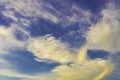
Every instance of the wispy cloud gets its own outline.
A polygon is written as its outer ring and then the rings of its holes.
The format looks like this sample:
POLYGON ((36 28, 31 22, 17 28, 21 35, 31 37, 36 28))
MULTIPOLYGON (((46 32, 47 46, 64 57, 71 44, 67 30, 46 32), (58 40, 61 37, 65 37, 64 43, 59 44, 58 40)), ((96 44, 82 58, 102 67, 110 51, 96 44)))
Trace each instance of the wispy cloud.
MULTIPOLYGON (((24 41, 21 41, 17 39, 15 35, 16 31, 16 30, 21 31, 22 29, 19 28, 18 25, 14 24, 12 24, 11 27, 8 28, 4 26, 0 26, 0 46, 1 44, 0 49, 0 54, 5 53, 9 53, 10 50, 11 52, 11 50, 19 48, 19 49, 24 47, 25 43, 24 41)), ((25 31, 23 30, 22 32, 23 32, 23 35, 27 35, 25 34, 30 35, 25 31)))
MULTIPOLYGON (((68 26, 77 22, 80 23, 78 22, 84 23, 91 24, 91 19, 92 13, 89 11, 83 9, 74 4, 71 5, 71 8, 68 8, 72 15, 68 16, 70 15, 65 15, 64 13, 60 13, 62 12, 58 10, 53 5, 47 2, 45 2, 41 0, 16 0, 18 1, 14 0, 7 0, 3 1, 0 1, 0 3, 4 3, 6 5, 5 8, 7 10, 2 11, 3 15, 7 16, 8 17, 9 17, 15 21, 19 21, 18 16, 16 18, 15 13, 18 13, 22 15, 23 16, 27 17, 42 18, 46 20, 50 21, 56 24, 61 24, 63 26, 68 26)), ((63 11, 65 11, 64 9, 63 7, 63 11)))

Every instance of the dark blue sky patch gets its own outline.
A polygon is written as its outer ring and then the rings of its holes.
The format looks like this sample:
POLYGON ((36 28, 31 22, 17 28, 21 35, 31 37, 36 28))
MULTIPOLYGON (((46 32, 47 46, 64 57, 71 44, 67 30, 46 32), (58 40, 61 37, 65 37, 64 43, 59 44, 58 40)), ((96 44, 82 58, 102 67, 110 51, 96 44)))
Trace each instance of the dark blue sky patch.
POLYGON ((7 17, 4 16, 0 14, 0 25, 5 25, 3 26, 9 27, 13 21, 11 18, 7 17))
POLYGON ((10 60, 11 65, 12 63, 16 70, 17 69, 19 72, 29 74, 40 73, 41 71, 41 73, 50 71, 52 69, 56 66, 60 64, 56 63, 52 63, 50 64, 43 62, 39 62, 35 61, 34 57, 35 59, 35 56, 31 55, 33 54, 27 51, 15 51, 14 53, 13 51, 13 56, 5 56, 5 57, 9 62, 10 60))
POLYGON ((86 39, 84 35, 86 31, 87 31, 89 27, 88 27, 85 25, 80 25, 79 23, 75 23, 77 24, 72 25, 68 27, 67 26, 68 33, 64 35, 61 37, 62 41, 64 41, 69 44, 70 44, 71 48, 73 48, 77 47, 77 48, 82 46, 86 41, 86 39))
POLYGON ((88 50, 87 53, 89 58, 91 59, 100 58, 105 58, 103 59, 107 58, 107 57, 109 54, 110 53, 102 50, 88 50))
POLYGON ((31 33, 32 36, 35 37, 39 36, 43 36, 47 34, 51 34, 55 36, 56 37, 60 37, 65 34, 66 34, 66 29, 65 29, 61 26, 59 24, 55 24, 51 22, 47 21, 43 19, 39 19, 38 22, 34 22, 32 23, 30 28, 29 29, 31 33))
POLYGON ((95 1, 91 0, 64 0, 66 1, 60 0, 51 0, 53 1, 49 0, 45 0, 42 2, 47 3, 51 4, 57 11, 58 11, 63 14, 67 16, 71 16, 74 12, 73 13, 72 5, 76 5, 81 8, 85 10, 88 10, 92 12, 93 13, 99 13, 105 6, 105 4, 109 1, 105 0, 93 0, 95 1))
POLYGON ((30 35, 24 34, 25 33, 19 30, 15 30, 17 31, 15 32, 14 33, 15 38, 21 41, 25 41, 28 40, 29 36, 30 35))
POLYGON ((108 2, 105 0, 93 0, 95 1, 91 0, 70 0, 73 2, 78 5, 78 6, 83 8, 84 9, 91 11, 93 13, 98 13, 106 6, 104 5, 108 2))
POLYGON ((51 22, 47 21, 43 19, 39 19, 38 22, 34 22, 33 20, 33 22, 30 28, 29 27, 30 32, 33 37, 44 36, 48 34, 50 34, 55 37, 55 38, 60 39, 65 42, 66 42, 72 46, 72 47, 76 47, 74 46, 79 47, 77 46, 81 47, 79 46, 84 43, 86 41, 85 36, 82 35, 87 31, 89 27, 88 27, 85 25, 81 25, 78 23, 65 27, 62 26, 58 24, 55 24, 51 22), (82 26, 84 27, 81 27, 82 26))

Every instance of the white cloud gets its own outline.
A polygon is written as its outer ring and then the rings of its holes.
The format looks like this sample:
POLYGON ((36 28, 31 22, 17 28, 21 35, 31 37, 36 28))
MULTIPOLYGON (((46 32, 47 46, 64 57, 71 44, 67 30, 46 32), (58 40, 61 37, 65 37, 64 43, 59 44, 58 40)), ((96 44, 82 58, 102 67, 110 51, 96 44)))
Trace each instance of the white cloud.
POLYGON ((20 78, 29 78, 30 76, 31 75, 26 75, 18 73, 18 72, 7 69, 0 69, 0 75, 3 76, 7 77, 20 78))
POLYGON ((73 61, 74 58, 72 57, 75 56, 70 53, 72 52, 69 52, 65 46, 66 46, 66 45, 60 42, 61 41, 55 39, 54 37, 50 36, 47 36, 43 37, 35 38, 29 41, 28 48, 29 51, 33 52, 33 53, 37 58, 38 59, 43 60, 41 59, 45 60, 44 59, 52 60, 56 62, 66 63, 67 62, 73 61))
POLYGON ((12 20, 17 21, 18 20, 16 16, 15 18, 15 15, 13 11, 6 10, 8 11, 2 11, 2 14, 7 17, 11 18, 12 20))
MULTIPOLYGON (((54 74, 52 73, 45 73, 31 74, 33 75, 21 73, 17 71, 14 69, 0 69, 0 76, 4 77, 17 78, 21 80, 47 80, 51 79, 52 80, 56 80, 56 78, 54 74)), ((0 77, 0 79, 1 79, 1 78, 0 77)), ((6 80, 6 79, 5 78, 5 80, 6 80)))
POLYGON ((10 61, 5 60, 4 58, 0 57, 0 70, 4 68, 12 68, 12 67, 9 62, 10 61))
POLYGON ((19 18, 20 23, 24 26, 26 27, 30 27, 30 20, 23 18, 19 18))
POLYGON ((29 36, 29 33, 21 28, 17 27, 19 26, 15 24, 13 24, 8 28, 4 26, 0 26, 0 54, 5 53, 10 53, 11 50, 20 49, 26 48, 25 47, 25 42, 23 41, 18 40, 15 36, 16 30, 24 32, 23 33, 23 35, 25 35, 29 36))
POLYGON ((103 18, 97 23, 92 25, 90 29, 87 34, 87 38, 88 44, 90 49, 98 49, 105 50, 111 52, 113 52, 120 51, 120 34, 119 36, 120 32, 120 26, 119 28, 120 23, 118 19, 120 18, 120 10, 116 9, 114 5, 115 4, 109 4, 107 9, 104 9, 102 12, 103 18))
MULTIPOLYGON (((13 15, 11 15, 10 11, 8 14, 8 10, 10 10, 15 13, 16 11, 17 12, 23 15, 24 16, 29 17, 27 16, 32 17, 41 17, 45 19, 53 21, 55 23, 59 22, 58 21, 58 18, 53 14, 48 11, 45 10, 42 6, 44 5, 45 7, 44 3, 43 5, 41 0, 8 0, 3 3, 6 4, 5 8, 6 6, 6 10, 2 12, 5 14, 3 15, 7 14, 9 15, 5 15, 10 17, 14 19, 15 19, 15 16, 13 15), (15 9, 15 12, 13 10, 10 9, 15 9)), ((48 6, 50 9, 51 5, 50 5, 45 5, 48 6)), ((1 4, 3 1, 0 1, 1 4)))

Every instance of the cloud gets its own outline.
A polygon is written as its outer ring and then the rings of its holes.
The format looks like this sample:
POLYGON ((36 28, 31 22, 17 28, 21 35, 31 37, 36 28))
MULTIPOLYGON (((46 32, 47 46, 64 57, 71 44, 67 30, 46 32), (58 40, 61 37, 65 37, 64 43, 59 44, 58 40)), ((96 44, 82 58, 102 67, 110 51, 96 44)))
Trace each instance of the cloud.
POLYGON ((76 56, 76 61, 75 62, 79 64, 82 63, 87 60, 87 46, 86 45, 82 47, 81 47, 78 54, 76 56))
MULTIPOLYGON (((56 80, 55 74, 54 76, 51 72, 50 74, 48 73, 43 73, 28 75, 30 74, 24 74, 17 71, 13 69, 0 69, 0 76, 4 77, 13 78, 17 78, 21 80, 47 80, 51 79, 52 80, 56 80)), ((3 80, 4 80, 4 79, 3 78, 3 80)), ((6 80, 6 79, 5 78, 5 80, 6 80)))
POLYGON ((67 50, 65 46, 66 46, 66 45, 62 43, 58 40, 57 41, 54 37, 50 36, 43 36, 45 37, 34 38, 29 41, 28 46, 28 50, 33 53, 36 57, 38 59, 43 60, 41 59, 45 60, 43 59, 52 60, 56 62, 64 63, 69 62, 74 60, 73 56, 75 55, 71 54, 71 52, 67 50))
MULTIPOLYGON (((30 75, 28 74, 24 74, 19 72, 14 69, 0 69, 0 76, 9 77, 16 78, 20 78, 22 80, 69 80, 67 79, 72 80, 89 80, 87 79, 92 80, 100 80, 105 79, 103 78, 110 74, 114 67, 114 63, 113 65, 109 60, 96 59, 92 60, 87 59, 86 50, 87 52, 87 48, 86 46, 82 48, 81 47, 79 54, 78 53, 76 57, 72 56, 77 59, 68 65, 66 62, 66 64, 62 64, 58 66, 57 66, 50 71, 51 72, 39 73, 30 75), (83 56, 84 55, 79 55, 81 54, 80 53, 85 55, 83 56), (80 59, 82 58, 84 57, 84 59, 80 59)), ((65 57, 61 58, 64 59, 64 58, 65 57)))
POLYGON ((111 52, 115 52, 120 51, 120 34, 119 36, 120 32, 120 26, 119 28, 120 23, 119 20, 120 16, 119 13, 120 15, 120 10, 115 8, 115 5, 111 3, 109 3, 108 6, 108 8, 103 10, 102 12, 102 16, 103 16, 101 20, 95 24, 93 24, 90 28, 90 29, 87 34, 87 39, 89 47, 89 49, 99 49, 111 52))
MULTIPOLYGON (((74 4, 71 5, 71 8, 66 8, 64 5, 63 8, 60 7, 61 10, 58 9, 53 5, 49 2, 44 1, 40 0, 16 0, 18 1, 14 0, 1 0, 0 3, 4 4, 5 6, 5 10, 3 11, 2 12, 3 15, 7 17, 9 17, 15 21, 19 21, 19 19, 17 19, 21 16, 17 16, 14 14, 18 13, 22 15, 22 16, 35 18, 42 18, 46 20, 50 21, 56 24, 61 24, 63 26, 68 26, 77 22, 86 23, 91 24, 91 19, 92 13, 89 11, 83 9, 74 4), (67 15, 64 13, 66 10, 67 9, 69 10, 71 15, 67 15)), ((63 3, 57 3, 60 5, 65 4, 63 3)))
MULTIPOLYGON (((72 53, 69 52, 69 51, 65 45, 58 40, 57 41, 54 37, 50 36, 44 36, 46 37, 42 37, 36 38, 30 41, 28 46, 28 50, 33 53, 34 56, 36 56, 36 58, 41 60, 42 61, 41 59, 45 59, 50 60, 61 63, 65 63, 64 64, 60 64, 62 65, 55 67, 57 68, 52 69, 50 73, 54 73, 53 79, 51 78, 53 80, 69 80, 67 79, 72 80, 100 80, 104 78, 106 76, 112 71, 114 66, 111 62, 107 60, 97 59, 93 60, 89 60, 87 57, 87 49, 88 49, 87 45, 84 46, 80 48, 80 52, 78 54, 72 53), (70 61, 71 63, 68 66, 68 64, 70 61)), ((49 78, 45 79, 48 80, 49 80, 49 78)))
POLYGON ((12 67, 9 62, 10 61, 5 60, 4 58, 0 57, 0 62, 1 66, 0 64, 0 69, 2 69, 5 68, 3 69, 7 68, 11 68, 12 67))
POLYGON ((55 80, 68 80, 66 79, 73 80, 101 80, 107 75, 109 74, 112 69, 111 64, 110 65, 107 61, 101 60, 93 60, 95 61, 90 61, 80 64, 76 64, 69 66, 64 65, 56 67, 53 71, 53 72, 57 74, 58 78, 55 80))
POLYGON ((15 71, 8 69, 0 69, 0 75, 3 76, 16 78, 29 78, 31 76, 27 75, 21 74, 15 71))
POLYGON ((17 21, 18 20, 13 11, 5 10, 7 11, 2 11, 2 14, 7 17, 11 18, 12 20, 17 21))
POLYGON ((109 74, 110 74, 114 67, 114 63, 113 65, 109 60, 95 59, 93 60, 87 59, 87 51, 88 47, 86 45, 80 48, 80 52, 78 54, 74 55, 72 55, 76 53, 71 53, 63 43, 51 36, 47 35, 47 36, 36 38, 31 39, 33 40, 28 41, 28 49, 36 58, 42 60, 40 59, 45 59, 50 60, 54 62, 62 63, 62 64, 54 68, 49 72, 33 74, 32 75, 26 74, 21 73, 14 69, 9 68, 7 69, 0 69, 0 75, 5 77, 20 78, 22 80, 56 80, 89 80, 100 80, 107 76, 109 74), (69 63, 70 62, 72 63, 69 63))
POLYGON ((14 0, 7 0, 3 1, 0 1, 1 4, 2 2, 5 6, 5 10, 1 12, 4 14, 2 15, 4 15, 11 18, 16 21, 20 19, 16 19, 20 17, 21 16, 17 16, 13 15, 17 13, 16 12, 22 15, 22 16, 29 17, 35 17, 33 18, 38 17, 39 17, 43 18, 47 20, 49 20, 55 23, 59 22, 58 21, 58 20, 57 16, 54 15, 48 11, 47 12, 44 8, 44 6, 54 9, 54 8, 51 7, 53 6, 46 4, 48 5, 44 5, 41 0, 16 0, 18 1, 14 0), (10 10, 13 9, 15 10, 10 10))
MULTIPOLYGON (((16 74, 16 72, 10 70, 16 67, 12 65, 11 62, 11 61, 6 60, 6 57, 4 56, 13 56, 12 51, 18 50, 22 50, 25 49, 25 45, 27 41, 28 40, 23 40, 17 39, 16 34, 17 33, 21 32, 22 36, 25 35, 23 36, 28 36, 29 38, 30 34, 29 36, 29 32, 28 32, 19 26, 20 25, 14 24, 10 24, 12 25, 8 27, 4 26, 0 26, 0 74, 1 76, 12 77, 16 76, 19 77, 17 76, 22 77, 18 75, 20 74, 16 74)), ((27 38, 25 37, 24 37, 22 38, 27 38)))
POLYGON ((25 42, 27 41, 23 41, 18 39, 17 38, 15 34, 19 32, 16 31, 21 31, 21 34, 28 36, 30 36, 29 33, 21 28, 19 28, 19 26, 15 24, 11 24, 11 26, 10 27, 0 26, 0 46, 1 44, 0 49, 0 54, 5 53, 10 53, 11 50, 21 49, 25 48, 25 42))
MULTIPOLYGON (((14 70, 15 69, 1 69, 0 71, 0 75, 3 76, 15 78, 20 78, 22 80, 51 80, 49 79, 54 80, 69 80, 67 79, 72 80, 89 80, 87 79, 92 80, 101 80, 109 74, 111 74, 109 73, 113 70, 114 66, 111 62, 107 60, 98 59, 92 60, 86 59, 81 63, 82 62, 78 62, 82 60, 77 61, 73 61, 75 62, 68 65, 67 64, 63 64, 59 66, 56 67, 49 72, 43 73, 39 73, 30 75, 28 74, 24 74, 14 70)), ((86 49, 81 48, 84 50, 86 49)), ((86 54, 85 52, 84 54, 86 54)))
MULTIPOLYGON (((26 48, 26 43, 28 44, 27 47, 28 51, 29 51, 36 57, 37 61, 47 61, 45 62, 51 61, 60 63, 61 65, 51 70, 50 72, 41 74, 37 74, 29 75, 21 73, 12 69, 0 69, 0 75, 3 76, 10 77, 19 78, 22 80, 100 80, 107 76, 109 74, 110 74, 114 67, 114 64, 112 63, 108 60, 97 59, 91 60, 87 58, 87 50, 90 49, 100 49, 110 51, 115 51, 119 50, 119 35, 120 29, 118 25, 119 25, 119 21, 117 20, 118 16, 119 10, 115 10, 110 8, 111 9, 104 9, 102 13, 103 17, 99 22, 99 23, 94 24, 90 29, 87 34, 87 44, 81 48, 80 47, 80 52, 76 54, 69 51, 66 44, 61 41, 56 39, 52 36, 47 36, 35 38, 30 38, 29 41, 25 40, 18 40, 15 35, 16 32, 17 34, 17 30, 30 37, 29 33, 18 25, 14 24, 7 28, 5 26, 1 26, 0 29, 0 49, 1 53, 0 54, 4 53, 8 53, 11 51, 9 50, 14 50, 22 48, 26 48)), ((9 2, 5 9, 11 9, 13 8, 18 12, 25 16, 32 16, 37 17, 35 16, 40 16, 45 19, 51 20, 55 23, 59 23, 59 21, 63 21, 65 18, 66 22, 68 20, 67 24, 68 24, 78 19, 77 21, 82 21, 80 20, 87 21, 83 19, 87 17, 88 22, 91 15, 89 12, 83 11, 79 11, 83 13, 80 13, 86 17, 82 17, 76 14, 75 13, 72 17, 68 17, 64 16, 62 20, 58 18, 60 17, 54 15, 43 9, 43 4, 39 4, 37 1, 29 0, 21 0, 10 0, 14 2, 13 3, 9 2), (82 19, 80 19, 76 18, 78 17, 82 19)), ((13 13, 10 13, 8 16, 15 19, 13 13)), ((55 10, 56 11, 52 6, 48 5, 46 6, 49 7, 55 10)), ((29 24, 29 21, 21 20, 26 23, 28 22, 29 24)), ((2 59, 0 63, 4 62, 6 64, 2 59)), ((2 3, 3 0, 1 0, 2 3)), ((9 1, 4 1, 7 2, 9 1)), ((27 37, 22 37, 25 38, 27 37)))

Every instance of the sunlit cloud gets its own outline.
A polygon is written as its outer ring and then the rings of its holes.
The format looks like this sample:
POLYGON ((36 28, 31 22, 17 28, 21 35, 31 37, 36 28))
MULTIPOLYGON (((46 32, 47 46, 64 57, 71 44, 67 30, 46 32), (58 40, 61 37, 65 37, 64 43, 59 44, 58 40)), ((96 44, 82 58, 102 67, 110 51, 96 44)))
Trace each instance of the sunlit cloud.
POLYGON ((95 61, 91 61, 85 62, 81 64, 74 64, 70 66, 63 65, 61 66, 55 67, 57 68, 52 71, 56 73, 58 77, 57 80, 68 80, 66 79, 73 80, 89 80, 87 79, 92 80, 100 80, 102 79, 111 72, 112 69, 113 68, 108 66, 113 66, 106 61, 102 60, 93 60, 95 61))
MULTIPOLYGON (((68 80, 66 79, 73 80, 89 80, 87 79, 92 80, 101 80, 110 73, 113 69, 114 65, 108 60, 104 60, 100 59, 90 60, 85 57, 87 57, 86 55, 82 56, 84 55, 80 55, 78 54, 76 57, 72 56, 77 59, 76 60, 72 63, 68 65, 67 64, 63 64, 59 66, 56 67, 49 72, 45 73, 39 73, 30 75, 24 74, 14 70, 15 69, 1 69, 0 71, 0 75, 3 76, 16 78, 20 78, 22 80, 49 80, 49 79, 54 80, 68 80), (77 58, 81 58, 81 56, 86 58, 83 58, 85 59, 79 59, 77 58)), ((82 47, 80 53, 82 54, 82 52, 85 54, 84 51, 85 52, 88 50, 84 47, 82 47)), ((64 58, 65 57, 61 58, 64 59, 64 58)))

